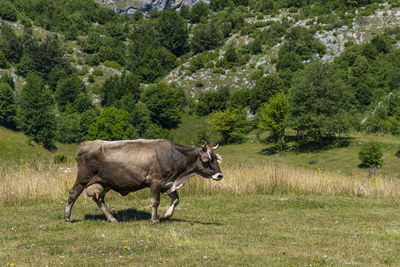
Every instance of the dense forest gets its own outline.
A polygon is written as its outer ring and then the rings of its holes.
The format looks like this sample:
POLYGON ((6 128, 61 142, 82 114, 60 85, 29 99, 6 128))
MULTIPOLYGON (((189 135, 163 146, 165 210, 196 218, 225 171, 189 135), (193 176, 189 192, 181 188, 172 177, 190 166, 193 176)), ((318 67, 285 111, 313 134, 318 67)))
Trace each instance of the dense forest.
MULTIPOLYGON (((0 4, 1 27, 0 32, 0 88, 0 125, 23 132, 33 141, 49 149, 56 149, 55 142, 72 143, 97 139, 109 140, 143 138, 173 138, 171 131, 180 125, 182 116, 190 114, 206 121, 222 143, 239 142, 251 131, 269 131, 270 137, 266 140, 273 143, 276 151, 285 150, 287 141, 286 130, 291 129, 299 146, 314 144, 320 145, 342 143, 351 131, 382 132, 400 135, 400 51, 397 44, 400 39, 400 27, 390 27, 361 44, 349 41, 344 44, 344 51, 330 60, 324 59, 328 52, 326 47, 315 35, 319 32, 345 27, 352 28, 354 23, 384 7, 400 8, 398 1, 346 0, 305 0, 301 1, 245 0, 211 0, 209 5, 200 1, 190 9, 182 5, 179 10, 152 10, 146 15, 138 11, 131 17, 117 14, 91 0, 31 0, 2 0, 0 4), (204 69, 222 77, 228 71, 234 72, 248 65, 252 58, 278 47, 277 53, 272 58, 273 70, 250 65, 250 81, 247 87, 237 89, 222 85, 212 90, 203 90, 203 79, 195 80, 198 94, 192 95, 190 90, 164 78, 175 69, 187 76, 204 69), (228 41, 233 35, 248 36, 249 43, 239 44, 228 41), (18 76, 24 81, 17 87, 18 76), (264 20, 266 16, 279 19, 264 20), (112 72, 106 76, 105 69, 112 72)), ((197 135, 198 142, 210 140, 210 133, 205 130, 197 135)))

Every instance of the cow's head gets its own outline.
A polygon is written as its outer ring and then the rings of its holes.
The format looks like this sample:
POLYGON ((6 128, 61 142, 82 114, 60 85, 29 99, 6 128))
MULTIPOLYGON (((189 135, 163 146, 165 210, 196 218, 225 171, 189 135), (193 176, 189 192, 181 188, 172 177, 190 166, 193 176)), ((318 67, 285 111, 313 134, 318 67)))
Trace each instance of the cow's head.
POLYGON ((200 173, 199 174, 206 178, 211 178, 215 180, 220 180, 224 177, 221 171, 218 163, 223 161, 220 155, 213 152, 218 148, 218 145, 215 147, 210 146, 212 145, 206 144, 204 145, 203 145, 199 153, 199 157, 200 165, 199 169, 200 173))

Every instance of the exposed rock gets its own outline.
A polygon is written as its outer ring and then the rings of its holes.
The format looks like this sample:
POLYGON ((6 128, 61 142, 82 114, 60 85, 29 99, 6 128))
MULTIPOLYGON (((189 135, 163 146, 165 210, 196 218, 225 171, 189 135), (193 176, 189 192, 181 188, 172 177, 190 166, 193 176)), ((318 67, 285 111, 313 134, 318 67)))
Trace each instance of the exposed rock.
POLYGON ((178 11, 182 4, 190 8, 191 8, 197 3, 201 1, 206 3, 209 4, 209 0, 142 0, 140 5, 135 5, 137 6, 132 5, 128 6, 125 8, 117 8, 114 10, 118 13, 126 13, 130 16, 132 15, 138 10, 144 13, 148 13, 149 12, 153 9, 163 10, 168 8, 177 9, 178 9, 178 11))

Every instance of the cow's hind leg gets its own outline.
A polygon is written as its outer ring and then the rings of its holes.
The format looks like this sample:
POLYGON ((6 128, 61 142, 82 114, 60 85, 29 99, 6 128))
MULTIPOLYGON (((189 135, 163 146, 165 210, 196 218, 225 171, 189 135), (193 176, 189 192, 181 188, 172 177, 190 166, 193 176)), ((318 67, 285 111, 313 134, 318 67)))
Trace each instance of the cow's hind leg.
POLYGON ((82 192, 84 188, 85 187, 81 184, 76 182, 72 188, 70 189, 69 194, 68 201, 65 209, 64 220, 67 222, 71 222, 70 217, 72 208, 76 200, 82 192))
POLYGON ((118 223, 118 221, 108 210, 106 206, 104 200, 104 196, 103 198, 95 199, 96 204, 97 204, 100 209, 104 214, 106 217, 108 222, 117 223, 118 223))
POLYGON ((104 214, 106 217, 108 222, 118 222, 108 210, 106 206, 104 201, 105 195, 109 190, 109 188, 104 186, 99 183, 96 183, 89 186, 85 189, 85 191, 90 198, 94 200, 100 209, 104 214))
POLYGON ((171 198, 171 204, 167 211, 163 214, 160 215, 160 219, 166 219, 172 217, 174 211, 176 207, 179 203, 179 197, 177 192, 175 191, 167 195, 171 198))

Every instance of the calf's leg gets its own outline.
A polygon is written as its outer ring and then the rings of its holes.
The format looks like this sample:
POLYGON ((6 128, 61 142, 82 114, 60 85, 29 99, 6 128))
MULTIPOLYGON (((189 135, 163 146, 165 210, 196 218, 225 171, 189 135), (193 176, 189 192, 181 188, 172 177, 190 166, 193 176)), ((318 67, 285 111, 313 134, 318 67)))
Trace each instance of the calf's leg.
POLYGON ((179 203, 179 197, 176 191, 173 192, 167 195, 171 198, 171 204, 167 211, 159 217, 161 218, 159 219, 166 219, 172 217, 174 211, 176 207, 179 203))

